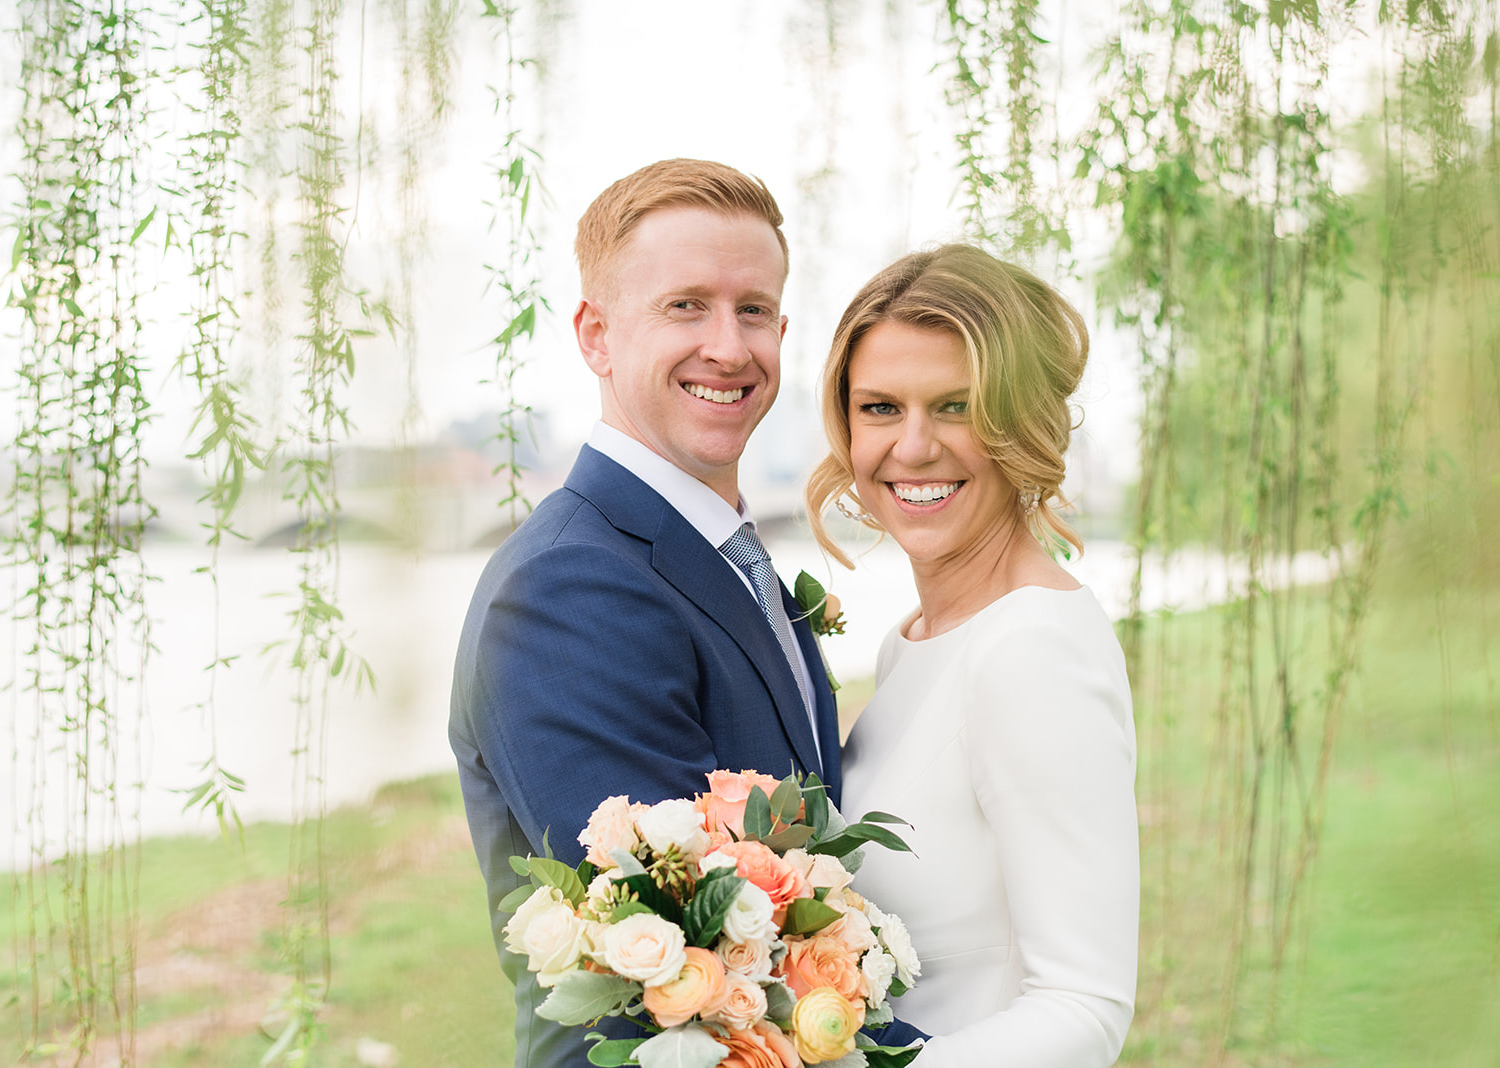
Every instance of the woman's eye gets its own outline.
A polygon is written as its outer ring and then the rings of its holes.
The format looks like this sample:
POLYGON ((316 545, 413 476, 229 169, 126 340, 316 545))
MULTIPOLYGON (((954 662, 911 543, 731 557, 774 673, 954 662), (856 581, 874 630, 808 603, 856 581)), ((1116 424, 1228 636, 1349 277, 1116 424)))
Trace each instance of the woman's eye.
POLYGON ((951 414, 966 414, 968 409, 968 403, 965 401, 953 401, 944 405, 942 411, 951 414))
POLYGON ((893 404, 882 402, 877 402, 861 405, 861 411, 868 414, 878 416, 883 416, 895 414, 897 409, 893 404))

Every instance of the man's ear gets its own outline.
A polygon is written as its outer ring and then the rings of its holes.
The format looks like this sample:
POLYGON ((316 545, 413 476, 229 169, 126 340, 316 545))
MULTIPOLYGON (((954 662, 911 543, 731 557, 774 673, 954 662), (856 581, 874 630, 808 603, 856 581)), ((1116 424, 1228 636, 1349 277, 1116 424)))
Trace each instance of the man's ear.
POLYGON ((600 378, 609 378, 610 365, 607 336, 607 325, 602 307, 586 298, 580 301, 575 311, 573 323, 579 349, 587 366, 600 378))

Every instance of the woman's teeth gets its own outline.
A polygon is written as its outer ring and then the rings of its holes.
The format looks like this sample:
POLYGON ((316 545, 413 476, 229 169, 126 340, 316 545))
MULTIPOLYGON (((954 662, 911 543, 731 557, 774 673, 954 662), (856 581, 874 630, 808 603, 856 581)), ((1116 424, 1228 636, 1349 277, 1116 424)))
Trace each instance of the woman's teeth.
POLYGON ((714 390, 698 384, 686 384, 683 388, 693 396, 719 404, 731 404, 741 399, 744 394, 744 388, 738 388, 726 391, 714 390))
POLYGON ((961 483, 955 482, 943 484, 931 484, 920 486, 892 485, 893 490, 897 497, 909 503, 922 504, 932 503, 944 499, 956 491, 961 483))

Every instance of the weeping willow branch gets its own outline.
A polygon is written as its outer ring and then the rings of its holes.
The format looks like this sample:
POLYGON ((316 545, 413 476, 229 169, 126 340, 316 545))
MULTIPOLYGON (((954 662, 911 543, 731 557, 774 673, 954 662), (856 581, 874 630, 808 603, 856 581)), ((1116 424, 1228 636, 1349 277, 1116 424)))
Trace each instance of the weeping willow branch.
POLYGON ((9 300, 21 313, 22 335, 16 389, 19 419, 10 507, 14 530, 6 554, 25 594, 10 610, 24 635, 22 674, 31 724, 30 751, 16 778, 28 784, 29 850, 14 876, 30 958, 26 1001, 15 1001, 20 1032, 32 1052, 82 1057, 108 1046, 122 1064, 133 1063, 138 869, 127 849, 139 839, 139 727, 145 711, 143 674, 151 646, 145 592, 149 578, 138 551, 151 510, 144 493, 142 439, 151 411, 144 385, 138 261, 134 247, 147 222, 138 215, 143 178, 135 154, 151 72, 145 61, 150 36, 135 12, 107 3, 32 3, 22 15, 20 136, 26 160, 9 300))
POLYGON ((540 249, 531 218, 533 199, 544 191, 538 179, 539 153, 525 141, 518 114, 518 78, 533 62, 518 55, 518 7, 485 0, 485 15, 494 20, 494 30, 503 54, 505 77, 504 88, 496 91, 496 109, 505 128, 502 150, 495 166, 497 189, 491 230, 500 229, 505 256, 499 264, 486 266, 490 284, 501 296, 500 321, 505 324, 492 341, 495 350, 496 382, 500 389, 497 438, 503 457, 495 472, 504 474, 507 489, 497 505, 507 511, 510 524, 514 525, 531 509, 521 484, 523 469, 516 450, 530 416, 530 407, 520 400, 515 381, 524 361, 520 341, 534 337, 539 312, 549 307, 541 293, 536 258, 540 249))

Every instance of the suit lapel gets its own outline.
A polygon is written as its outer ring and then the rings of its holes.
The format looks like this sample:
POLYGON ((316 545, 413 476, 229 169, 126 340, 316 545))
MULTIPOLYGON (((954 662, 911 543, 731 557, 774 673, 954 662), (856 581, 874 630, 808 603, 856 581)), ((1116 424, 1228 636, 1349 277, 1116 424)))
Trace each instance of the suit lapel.
MULTIPOLYGON (((565 485, 593 503, 618 530, 652 543, 652 568, 722 628, 750 659, 771 695, 778 716, 801 766, 822 772, 809 720, 792 670, 755 597, 737 575, 733 565, 653 489, 615 462, 585 445, 565 485)), ((819 723, 824 723, 822 662, 815 648, 809 658, 806 641, 802 641, 803 654, 812 669, 819 705, 819 723)), ((831 766, 837 767, 837 740, 835 728, 831 766)), ((756 769, 780 777, 784 769, 756 769)), ((795 629, 801 642, 807 624, 795 629)), ((794 604, 790 610, 794 619, 798 610, 794 604)), ((819 741, 828 749, 821 730, 819 741)))

